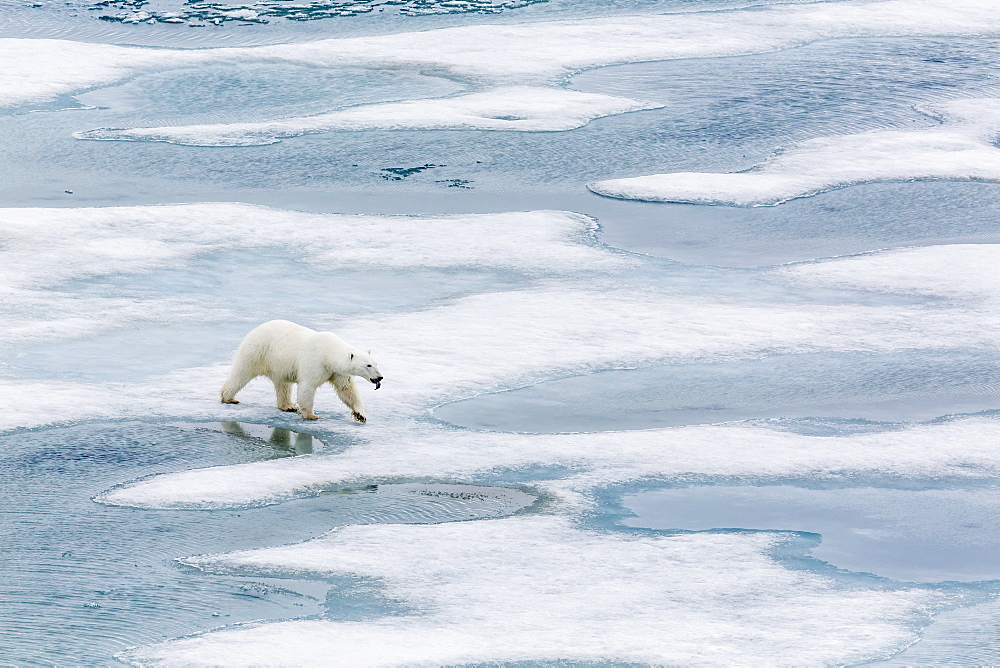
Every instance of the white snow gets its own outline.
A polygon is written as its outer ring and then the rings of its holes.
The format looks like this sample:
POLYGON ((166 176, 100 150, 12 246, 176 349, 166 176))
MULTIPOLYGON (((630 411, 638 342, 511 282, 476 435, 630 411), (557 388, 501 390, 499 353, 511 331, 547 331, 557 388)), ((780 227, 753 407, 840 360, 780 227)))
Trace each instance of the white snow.
POLYGON ((942 125, 922 130, 881 130, 849 135, 821 137, 808 140, 779 153, 749 170, 735 173, 711 173, 679 172, 593 182, 588 187, 594 192, 611 197, 656 201, 759 206, 779 204, 784 201, 862 182, 917 179, 1000 180, 1000 151, 992 142, 1000 131, 1000 99, 981 99, 955 101, 927 107, 925 112, 944 119, 942 125))
POLYGON ((614 271, 633 264, 628 258, 601 250, 593 240, 595 222, 577 214, 545 211, 453 216, 391 217, 302 213, 241 204, 209 203, 164 206, 57 209, 0 209, 0 288, 7 318, 0 343, 80 336, 108 328, 148 322, 212 322, 225 312, 221 305, 208 297, 143 300, 66 291, 70 281, 95 277, 131 274, 181 266, 200 255, 223 250, 284 248, 293 256, 326 270, 367 266, 394 268, 418 267, 504 269, 537 276, 582 271, 614 271))
POLYGON ((728 56, 766 52, 798 46, 812 41, 845 37, 941 35, 992 35, 1000 31, 1000 19, 991 0, 887 0, 876 2, 849 2, 784 5, 750 9, 500 25, 463 26, 426 31, 269 46, 191 50, 137 48, 53 40, 0 39, 0 106, 15 106, 114 82, 142 72, 209 63, 240 62, 282 62, 322 67, 349 67, 358 66, 428 68, 497 85, 548 85, 575 71, 619 63, 683 58, 728 56))
POLYGON ((179 67, 204 62, 208 52, 164 49, 148 49, 62 40, 5 38, 0 40, 0 109, 51 100, 62 95, 123 80, 148 68, 152 69, 179 67))
POLYGON ((857 663, 901 648, 917 639, 913 628, 944 596, 929 589, 841 588, 824 576, 780 567, 769 554, 784 539, 773 534, 744 535, 704 534, 669 536, 594 532, 578 528, 565 518, 535 516, 426 526, 387 525, 347 527, 303 544, 182 560, 206 570, 327 575, 353 574, 381 579, 389 597, 420 607, 420 613, 362 622, 307 620, 238 627, 128 651, 121 657, 140 665, 276 665, 323 666, 448 665, 483 662, 567 660, 685 665, 706 664, 770 664, 778 657, 783 664, 809 665, 857 663))
POLYGON ((403 268, 422 267, 462 267, 499 268, 538 273, 555 273, 589 269, 604 270, 626 267, 630 261, 598 248, 595 243, 580 243, 596 232, 594 221, 578 214, 547 211, 441 216, 376 216, 303 213, 235 203, 201 203, 193 204, 134 207, 0 209, 0 285, 22 287, 50 287, 71 279, 128 272, 140 272, 177 264, 196 255, 224 249, 289 248, 306 261, 328 267, 374 266, 403 268))
POLYGON ((160 141, 177 144, 203 146, 243 146, 272 144, 284 137, 336 130, 384 129, 538 131, 561 131, 581 127, 596 118, 661 106, 618 97, 541 87, 509 87, 447 98, 364 105, 314 116, 253 123, 240 123, 125 129, 100 129, 73 133, 79 139, 146 141, 160 141))
POLYGON ((991 303, 986 308, 995 309, 1000 296, 1000 244, 957 244, 952 245, 921 247, 884 251, 828 261, 804 263, 775 270, 774 274, 802 285, 817 285, 934 296, 955 299, 980 299, 991 303))

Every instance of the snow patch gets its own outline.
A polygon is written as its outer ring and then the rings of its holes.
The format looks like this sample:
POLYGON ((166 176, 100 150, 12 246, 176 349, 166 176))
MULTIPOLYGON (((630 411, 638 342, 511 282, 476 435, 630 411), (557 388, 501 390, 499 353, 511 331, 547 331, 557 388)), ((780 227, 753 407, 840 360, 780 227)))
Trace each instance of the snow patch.
POLYGON ((237 627, 128 651, 120 657, 141 665, 451 665, 482 662, 571 660, 685 665, 709 663, 770 663, 775 657, 792 664, 844 664, 861 662, 896 651, 917 639, 913 628, 944 595, 930 590, 876 587, 845 590, 826 577, 802 570, 786 570, 769 554, 786 539, 775 534, 737 535, 728 534, 661 535, 597 532, 580 529, 563 517, 530 517, 425 526, 386 525, 352 526, 298 545, 181 560, 205 570, 317 576, 350 574, 381 579, 387 596, 420 607, 423 613, 354 622, 307 620, 237 627))
POLYGON ((94 333, 111 323, 176 322, 209 322, 226 313, 216 303, 182 298, 135 299, 85 294, 64 290, 70 281, 176 267, 200 255, 223 250, 284 248, 309 263, 329 269, 371 266, 394 268, 467 267, 521 271, 532 275, 584 271, 613 271, 630 265, 633 261, 599 248, 593 241, 596 224, 582 215, 548 211, 454 216, 392 217, 298 213, 242 204, 208 203, 164 206, 57 209, 0 209, 0 289, 7 321, 0 342, 6 343, 75 337, 94 333))
POLYGON ((1000 131, 1000 100, 987 98, 956 101, 927 107, 924 112, 943 118, 943 125, 923 130, 882 130, 849 135, 816 138, 801 143, 746 171, 734 173, 677 172, 595 182, 587 185, 593 192, 610 197, 651 201, 756 206, 776 205, 791 199, 863 182, 901 180, 936 179, 1000 181, 1000 151, 992 142, 1000 131))
POLYGON ((921 247, 886 251, 820 262, 799 264, 775 270, 773 274, 799 284, 815 285, 934 296, 955 299, 974 299, 995 302, 1000 299, 1000 244, 956 244, 952 245, 921 247))
POLYGON ((596 118, 662 106, 618 97, 542 87, 510 87, 448 98, 365 105, 314 116, 255 123, 239 123, 127 129, 99 129, 74 133, 77 139, 141 141, 154 141, 197 146, 246 146, 276 143, 282 138, 327 131, 377 129, 400 130, 486 130, 509 131, 563 131, 581 127, 596 118))

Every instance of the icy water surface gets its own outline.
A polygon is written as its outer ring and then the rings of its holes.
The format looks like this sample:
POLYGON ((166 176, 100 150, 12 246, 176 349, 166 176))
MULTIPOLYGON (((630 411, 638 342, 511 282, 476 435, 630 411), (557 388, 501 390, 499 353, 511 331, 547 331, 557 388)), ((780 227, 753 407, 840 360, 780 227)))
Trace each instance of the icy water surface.
POLYGON ((682 488, 627 495, 622 503, 637 516, 624 520, 627 526, 666 529, 712 530, 732 528, 807 532, 821 535, 821 542, 810 554, 837 567, 857 572, 867 572, 891 579, 930 582, 953 581, 984 581, 1000 579, 1000 559, 997 548, 1000 517, 1000 489, 936 489, 933 481, 909 482, 913 489, 873 486, 813 489, 788 485, 731 487, 723 486, 682 488))
POLYGON ((523 389, 486 395, 436 408, 435 416, 452 424, 479 429, 536 432, 570 432, 652 428, 753 419, 796 418, 836 418, 888 423, 929 420, 948 413, 973 413, 996 408, 1000 399, 1000 362, 995 355, 968 351, 916 351, 886 355, 856 354, 804 354, 725 363, 688 364, 595 373, 533 385, 523 389))
POLYGON ((113 654, 127 647, 191 633, 212 626, 261 619, 343 614, 329 583, 246 577, 208 577, 173 560, 185 555, 301 540, 344 524, 436 522, 503 516, 530 504, 535 499, 523 492, 470 486, 399 484, 342 489, 273 507, 226 512, 156 511, 104 506, 91 501, 92 497, 123 480, 186 468, 263 460, 322 452, 328 446, 310 434, 279 427, 234 422, 162 424, 126 423, 89 423, 71 427, 21 432, 1 437, 0 482, 7 493, 2 520, 4 567, 0 585, 4 602, 0 614, 5 639, 2 659, 14 665, 111 665, 113 654))

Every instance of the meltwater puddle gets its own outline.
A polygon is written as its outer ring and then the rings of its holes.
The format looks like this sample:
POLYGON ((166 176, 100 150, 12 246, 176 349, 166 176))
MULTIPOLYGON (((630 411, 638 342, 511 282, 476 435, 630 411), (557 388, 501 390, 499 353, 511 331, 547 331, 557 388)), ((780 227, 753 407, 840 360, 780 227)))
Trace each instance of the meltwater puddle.
POLYGON ((532 433, 548 433, 646 429, 762 418, 830 418, 881 422, 922 421, 953 413, 971 413, 1000 408, 1000 360, 992 353, 958 350, 930 350, 880 354, 854 353, 811 353, 726 362, 679 364, 631 370, 613 370, 542 383, 513 391, 481 395, 472 399, 442 405, 435 410, 435 417, 458 426, 480 429, 532 433))
POLYGON ((776 530, 821 534, 821 543, 810 551, 810 555, 842 569, 873 574, 897 580, 919 582, 1000 580, 1000 488, 933 488, 929 488, 865 486, 817 489, 786 485, 758 486, 701 486, 650 491, 624 496, 623 505, 637 516, 622 521, 626 526, 659 529, 705 530, 718 529, 776 530))
POLYGON ((121 482, 159 473, 316 453, 346 445, 283 428, 235 422, 158 424, 133 423, 94 423, 0 435, 0 488, 5 490, 4 510, 0 515, 0 552, 5 566, 0 574, 0 628, 6 629, 2 660, 17 665, 109 665, 118 651, 242 621, 339 614, 343 596, 328 595, 329 583, 241 576, 206 575, 175 563, 177 557, 299 542, 348 523, 430 523, 507 516, 530 505, 536 497, 516 489, 415 483, 359 487, 262 508, 233 511, 164 511, 107 506, 92 502, 94 496, 121 482))

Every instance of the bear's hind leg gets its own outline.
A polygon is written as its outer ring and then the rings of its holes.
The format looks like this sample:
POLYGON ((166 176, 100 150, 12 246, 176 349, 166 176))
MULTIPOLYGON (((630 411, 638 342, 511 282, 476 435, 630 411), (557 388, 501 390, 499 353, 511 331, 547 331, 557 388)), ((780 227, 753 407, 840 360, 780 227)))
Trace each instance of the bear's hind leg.
POLYGON ((355 420, 361 423, 365 423, 367 421, 365 416, 363 403, 357 393, 355 384, 351 376, 338 374, 334 374, 330 382, 333 386, 338 396, 345 405, 352 411, 352 415, 355 420))
POLYGON ((240 403, 235 398, 236 394, 240 391, 252 380, 257 376, 248 370, 237 360, 234 364, 230 374, 220 391, 220 399, 222 403, 233 404, 240 403))
POLYGON ((279 409, 286 412, 298 412, 298 407, 292 402, 291 393, 291 383, 272 380, 274 386, 276 397, 276 404, 279 409))
POLYGON ((298 413, 303 419, 310 420, 316 420, 321 418, 313 412, 315 396, 317 385, 310 382, 305 382, 300 379, 297 385, 297 395, 298 413))

